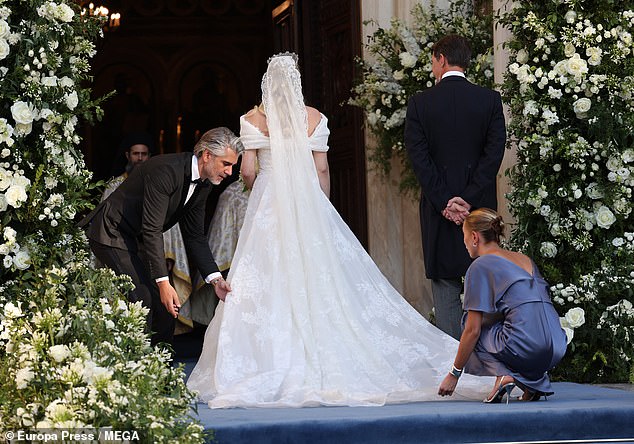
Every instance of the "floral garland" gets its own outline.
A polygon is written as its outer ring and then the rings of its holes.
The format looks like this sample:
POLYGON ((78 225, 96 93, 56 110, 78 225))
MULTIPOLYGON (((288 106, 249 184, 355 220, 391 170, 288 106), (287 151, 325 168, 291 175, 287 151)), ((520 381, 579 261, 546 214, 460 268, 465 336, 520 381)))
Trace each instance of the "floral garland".
POLYGON ((92 39, 100 33, 102 24, 98 18, 80 15, 78 5, 70 0, 0 0, 0 431, 14 431, 36 429, 95 430, 105 427, 135 433, 143 442, 204 442, 202 426, 189 417, 194 396, 184 385, 183 370, 171 368, 169 353, 152 348, 144 331, 146 310, 138 304, 129 304, 124 295, 131 284, 128 278, 115 277, 109 270, 94 270, 90 263, 85 235, 74 226, 76 216, 90 207, 89 192, 94 187, 79 150, 78 124, 101 114, 99 102, 90 100, 90 90, 81 85, 89 79, 89 60, 96 53, 92 39))
POLYGON ((562 320, 570 342, 568 353, 554 373, 560 377, 585 382, 602 382, 634 381, 634 312, 632 305, 634 286, 634 245, 632 191, 634 184, 634 59, 633 54, 634 2, 602 0, 551 0, 542 2, 516 1, 513 8, 502 20, 515 37, 509 43, 511 58, 504 84, 504 95, 511 108, 510 143, 517 145, 518 162, 509 172, 513 189, 508 195, 511 210, 518 222, 512 238, 514 245, 533 257, 549 282, 554 302, 559 311, 577 313, 569 319, 562 320))
POLYGON ((470 1, 459 0, 450 3, 449 9, 440 9, 434 6, 426 7, 420 4, 415 5, 411 11, 411 29, 395 17, 388 29, 378 28, 369 38, 367 46, 371 61, 358 60, 362 73, 361 78, 352 91, 352 97, 348 103, 364 109, 368 128, 376 137, 376 145, 368 159, 384 176, 390 172, 392 159, 396 156, 406 168, 400 182, 400 190, 405 193, 417 191, 419 188, 403 143, 404 123, 408 99, 417 92, 435 85, 431 67, 431 46, 444 35, 456 33, 467 37, 472 45, 473 59, 467 75, 470 80, 483 86, 491 87, 493 82, 492 37, 491 16, 477 16, 470 1))

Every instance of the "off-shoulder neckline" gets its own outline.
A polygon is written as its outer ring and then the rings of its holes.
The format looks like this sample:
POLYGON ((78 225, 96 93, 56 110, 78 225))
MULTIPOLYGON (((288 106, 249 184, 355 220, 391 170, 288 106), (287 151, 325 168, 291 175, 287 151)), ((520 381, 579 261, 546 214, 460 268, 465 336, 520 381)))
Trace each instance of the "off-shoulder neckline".
MULTIPOLYGON (((312 134, 307 137, 312 138, 317 132, 317 131, 327 119, 324 114, 320 112, 320 120, 313 130, 312 134)), ((255 125, 247 120, 246 121, 245 115, 241 115, 243 116, 240 116, 240 120, 245 122, 263 136, 268 138, 269 136, 263 133, 260 128, 255 125)))

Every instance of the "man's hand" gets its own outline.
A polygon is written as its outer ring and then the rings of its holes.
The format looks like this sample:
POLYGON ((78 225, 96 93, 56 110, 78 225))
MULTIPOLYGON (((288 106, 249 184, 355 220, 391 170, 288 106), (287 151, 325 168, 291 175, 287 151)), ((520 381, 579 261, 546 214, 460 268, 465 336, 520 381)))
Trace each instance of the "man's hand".
POLYGON ((438 394, 441 396, 450 396, 454 393, 456 386, 458 382, 458 378, 450 374, 448 374, 441 383, 438 390, 438 394))
POLYGON ((178 318, 178 311, 180 308, 180 301, 178 295, 176 291, 171 285, 168 280, 164 280, 157 283, 159 288, 160 296, 161 301, 168 311, 174 318, 178 318))
POLYGON ((469 214, 469 212, 471 205, 458 196, 452 198, 448 201, 446 206, 442 213, 445 218, 459 225, 463 223, 465 219, 469 214))
POLYGON ((216 294, 221 301, 225 301, 227 293, 231 292, 231 288, 229 284, 222 278, 218 278, 213 281, 212 282, 216 294))

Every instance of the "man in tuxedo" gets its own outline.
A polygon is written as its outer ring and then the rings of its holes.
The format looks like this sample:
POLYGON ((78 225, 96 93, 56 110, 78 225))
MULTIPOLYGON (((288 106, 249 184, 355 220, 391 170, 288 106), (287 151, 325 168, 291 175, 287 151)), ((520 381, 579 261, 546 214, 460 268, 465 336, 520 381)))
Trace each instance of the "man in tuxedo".
POLYGON ((85 227, 92 251, 99 260, 118 274, 128 274, 136 287, 127 297, 131 302, 140 301, 149 309, 148 326, 153 332, 152 343, 172 343, 175 322, 180 304, 176 291, 169 282, 164 252, 163 233, 178 222, 181 229, 186 250, 206 282, 212 284, 218 297, 223 300, 231 289, 222 277, 211 253, 204 231, 205 204, 212 184, 217 185, 232 173, 232 169, 243 150, 243 146, 237 137, 227 128, 221 127, 206 132, 195 145, 194 152, 170 154, 156 156, 136 166, 128 177, 115 191, 80 222, 79 226, 85 227))
POLYGON ((477 86, 465 79, 464 72, 470 63, 471 50, 467 39, 457 35, 447 35, 432 46, 432 70, 436 80, 436 85, 413 96, 408 103, 405 128, 405 145, 415 173, 422 190, 420 209, 424 260, 427 276, 432 282, 432 293, 435 310, 436 326, 457 339, 461 333, 462 304, 460 298, 463 277, 471 261, 464 244, 461 225, 469 211, 481 207, 497 209, 496 177, 504 154, 506 134, 501 98, 498 92, 477 86))

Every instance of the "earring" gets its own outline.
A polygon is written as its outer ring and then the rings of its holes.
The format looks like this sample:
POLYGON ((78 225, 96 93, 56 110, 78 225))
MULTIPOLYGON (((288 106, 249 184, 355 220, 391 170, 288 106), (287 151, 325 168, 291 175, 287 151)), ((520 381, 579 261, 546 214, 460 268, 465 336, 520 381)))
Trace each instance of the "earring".
POLYGON ((477 243, 474 242, 472 245, 473 247, 477 247, 477 243))

